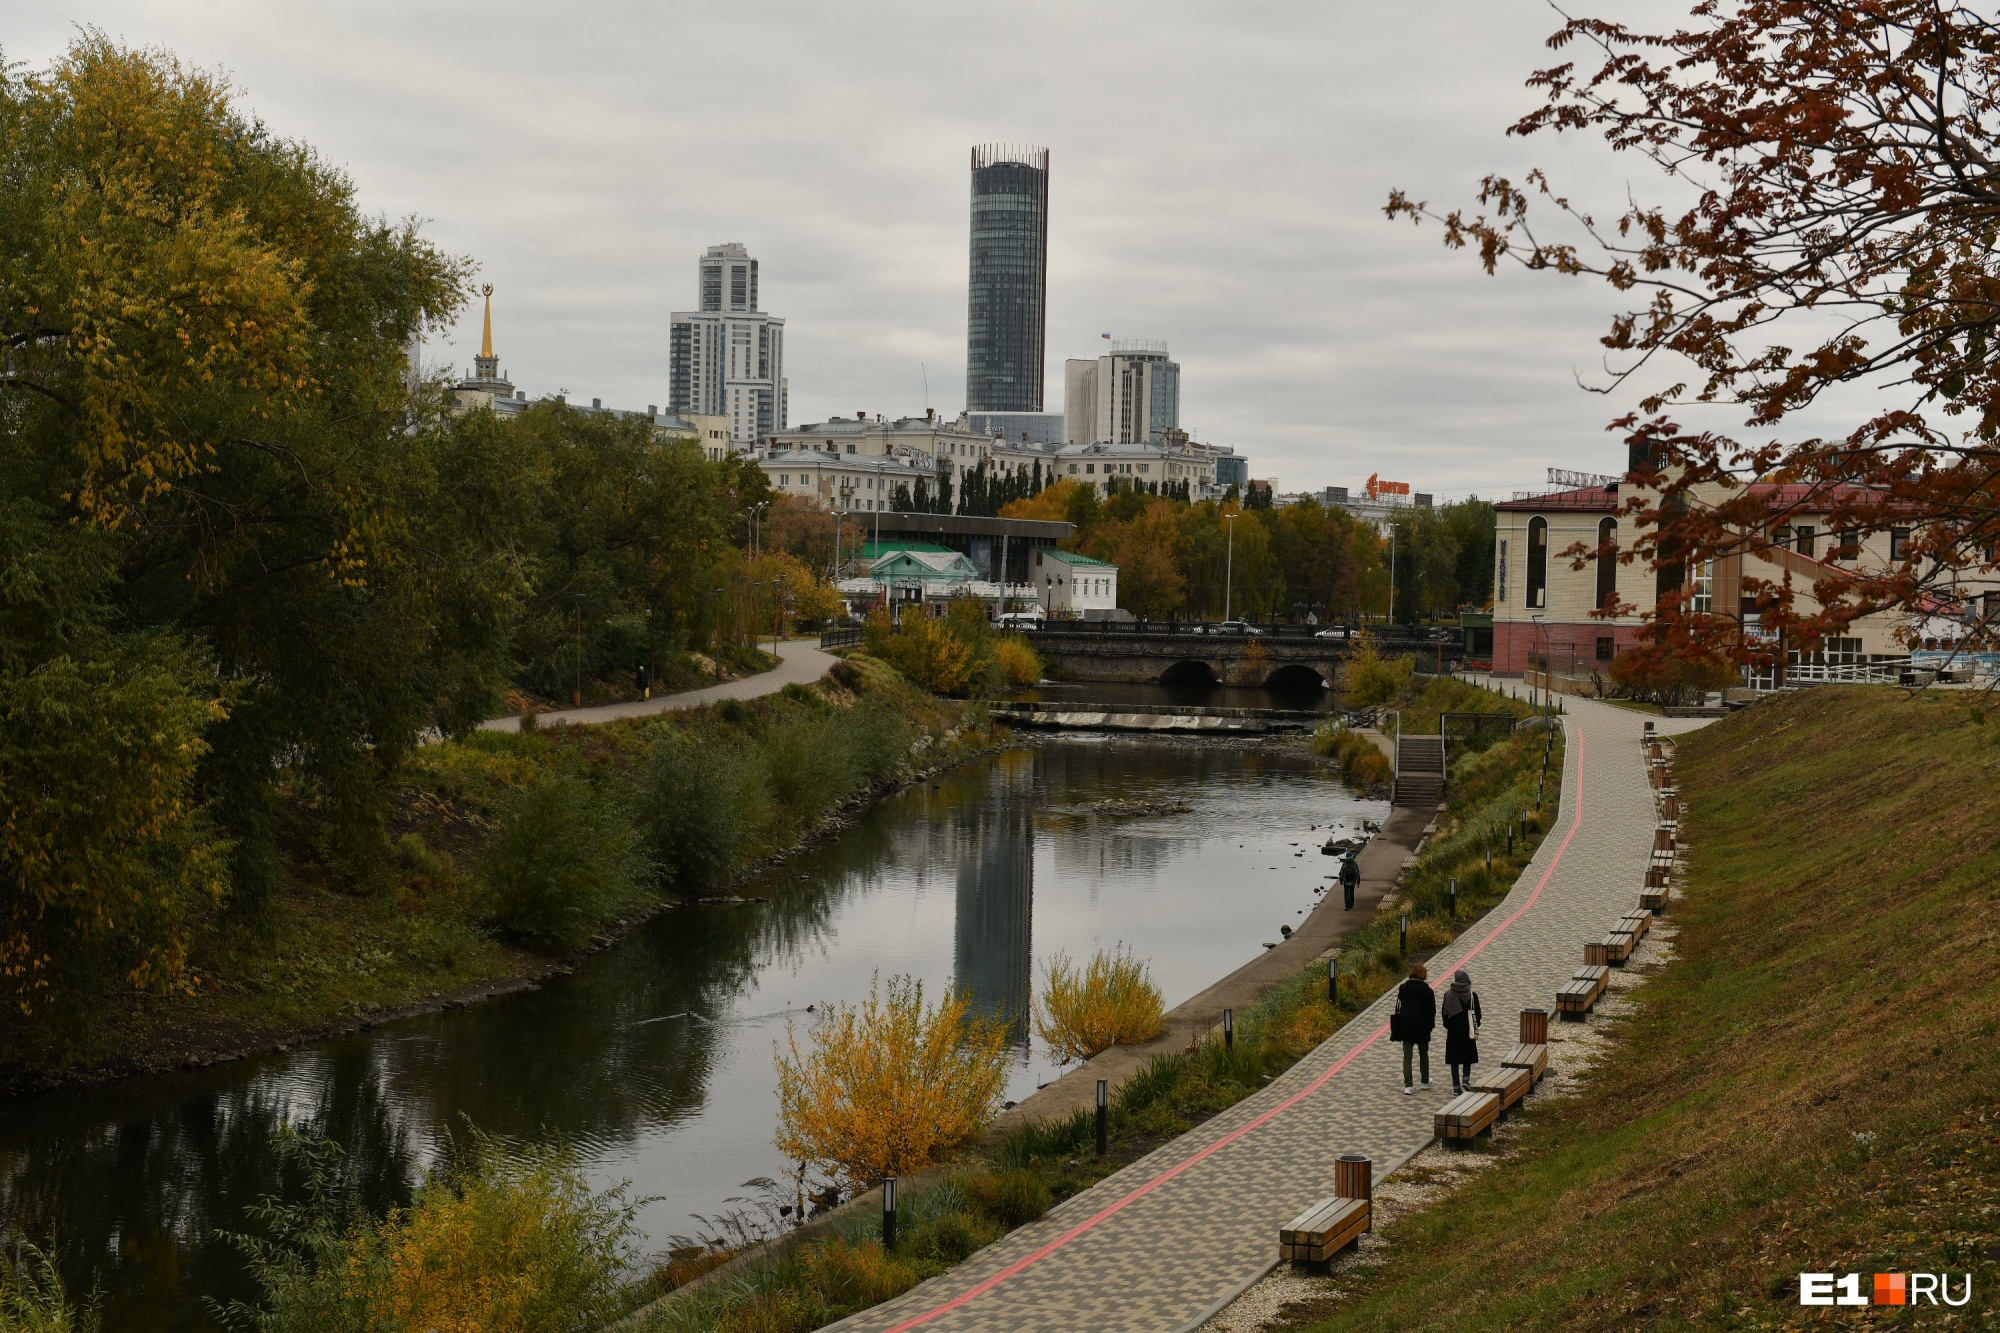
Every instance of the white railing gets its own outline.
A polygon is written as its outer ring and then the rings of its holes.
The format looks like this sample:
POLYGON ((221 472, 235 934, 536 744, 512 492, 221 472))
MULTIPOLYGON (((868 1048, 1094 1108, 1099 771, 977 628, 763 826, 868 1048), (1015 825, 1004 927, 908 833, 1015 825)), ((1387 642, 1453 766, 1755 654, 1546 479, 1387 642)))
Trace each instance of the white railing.
POLYGON ((1784 671, 1787 683, 1898 683, 1911 664, 1906 657, 1883 661, 1843 664, 1803 662, 1789 664, 1784 671))

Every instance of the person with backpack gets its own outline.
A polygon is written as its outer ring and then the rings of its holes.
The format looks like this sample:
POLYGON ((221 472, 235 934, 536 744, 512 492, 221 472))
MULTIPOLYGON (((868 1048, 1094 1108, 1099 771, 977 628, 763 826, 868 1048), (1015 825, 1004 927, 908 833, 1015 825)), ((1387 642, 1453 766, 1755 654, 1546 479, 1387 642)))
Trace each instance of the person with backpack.
POLYGON ((1351 911, 1355 904, 1355 894, 1361 878, 1356 854, 1351 850, 1344 856, 1339 873, 1339 878, 1344 894, 1344 908, 1351 911))
POLYGON ((1431 1087, 1428 1059, 1428 1047, 1435 1024, 1435 998, 1427 981, 1427 970, 1422 963, 1412 963, 1407 979, 1400 985, 1391 1022, 1391 1038, 1403 1044, 1404 1093, 1411 1096, 1417 1088, 1412 1080, 1412 1056, 1414 1051, 1420 1068, 1423 1088, 1431 1087))
POLYGON ((1473 991, 1468 972, 1459 969, 1445 994, 1442 1005, 1443 1023, 1446 1033, 1445 1059, 1451 1073, 1454 1094, 1469 1088, 1472 1068, 1479 1060, 1475 1036, 1483 1021, 1479 996, 1473 991))

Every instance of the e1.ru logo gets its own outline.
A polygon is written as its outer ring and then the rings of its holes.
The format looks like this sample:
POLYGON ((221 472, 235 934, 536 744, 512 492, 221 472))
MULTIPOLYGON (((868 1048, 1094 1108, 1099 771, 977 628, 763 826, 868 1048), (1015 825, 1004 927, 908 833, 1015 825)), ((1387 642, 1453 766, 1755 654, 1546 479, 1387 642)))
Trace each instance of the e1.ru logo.
POLYGON ((1800 1305, 1881 1306, 1915 1305, 1926 1299, 1929 1303, 1960 1307, 1969 1304, 1971 1296, 1971 1273, 1962 1273, 1963 1289, 1956 1300, 1952 1298, 1949 1280, 1952 1274, 1920 1273, 1878 1273, 1873 1275, 1872 1295, 1863 1293, 1862 1274, 1801 1273, 1800 1278, 1800 1305))

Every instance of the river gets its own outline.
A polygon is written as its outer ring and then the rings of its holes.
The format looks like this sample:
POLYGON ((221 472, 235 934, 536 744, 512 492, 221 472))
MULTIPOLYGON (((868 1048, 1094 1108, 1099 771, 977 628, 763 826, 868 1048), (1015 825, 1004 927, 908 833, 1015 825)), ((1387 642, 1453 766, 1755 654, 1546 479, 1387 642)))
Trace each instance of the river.
POLYGON ((103 1291, 106 1333, 212 1328, 201 1299, 255 1296, 225 1231, 253 1229, 245 1210, 262 1196, 291 1189, 272 1147, 272 1132, 287 1122, 339 1141, 359 1164, 373 1206, 407 1198, 451 1126, 466 1122, 503 1137, 560 1133, 600 1185, 630 1180, 649 1246, 703 1231, 701 1222, 747 1205, 750 1179, 777 1176, 773 1052, 791 1027, 803 1035, 829 1002, 866 997, 873 977, 912 974, 932 993, 955 982, 1016 1021, 1017 1047, 1006 1096, 1018 1100, 1058 1073, 1022 1022, 1036 972, 1057 949, 1079 958, 1122 941, 1147 960, 1170 1008, 1254 955, 1309 908, 1328 868, 1312 826, 1384 816, 1385 803, 1351 797, 1324 767, 1287 746, 1062 735, 976 763, 878 802, 838 835, 751 878, 736 892, 768 902, 679 908, 541 989, 227 1065, 18 1100, 0 1109, 0 1203, 16 1234, 39 1240, 55 1233, 71 1280, 103 1291), (1187 802, 1191 812, 1143 817, 1092 812, 1095 801, 1187 802))

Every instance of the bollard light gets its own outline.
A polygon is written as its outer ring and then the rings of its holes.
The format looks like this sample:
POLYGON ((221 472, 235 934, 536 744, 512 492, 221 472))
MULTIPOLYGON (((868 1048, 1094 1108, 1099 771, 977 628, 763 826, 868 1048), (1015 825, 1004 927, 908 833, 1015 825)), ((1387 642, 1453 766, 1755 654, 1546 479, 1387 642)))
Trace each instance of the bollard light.
POLYGON ((893 1250, 896 1243, 896 1195, 897 1179, 893 1174, 885 1178, 882 1188, 882 1242, 885 1250, 893 1250))
POLYGON ((1408 952, 1407 940, 1409 923, 1409 917, 1407 913, 1402 913, 1400 920, 1400 930, 1399 953, 1406 956, 1408 952))
POLYGON ((1233 1009, 1225 1008, 1223 1015, 1223 1026, 1225 1050, 1233 1050, 1233 1009))
POLYGON ((1449 893, 1450 915, 1454 921, 1456 917, 1457 901, 1458 894, 1455 876, 1449 880, 1449 893))
POLYGON ((1098 1079, 1096 1085, 1096 1154, 1100 1159, 1108 1154, 1108 1079, 1098 1079))
POLYGON ((1328 995, 1330 1005, 1338 1005, 1337 974, 1337 958, 1328 959, 1328 995))

